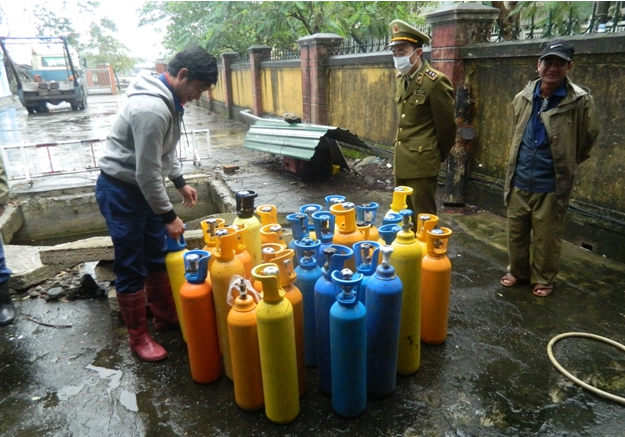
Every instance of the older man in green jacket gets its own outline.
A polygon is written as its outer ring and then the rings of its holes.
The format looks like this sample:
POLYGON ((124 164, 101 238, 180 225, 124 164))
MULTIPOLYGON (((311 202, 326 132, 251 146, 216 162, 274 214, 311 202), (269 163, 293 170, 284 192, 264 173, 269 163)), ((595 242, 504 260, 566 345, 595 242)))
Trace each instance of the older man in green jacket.
POLYGON ((579 164, 589 158, 591 150, 599 133, 593 99, 588 90, 571 82, 567 75, 573 65, 574 48, 568 41, 555 40, 546 44, 538 61, 537 68, 539 77, 530 81, 523 91, 516 95, 512 103, 514 126, 505 182, 504 196, 507 207, 509 265, 508 272, 500 281, 503 286, 512 286, 523 282, 533 284, 533 293, 541 298, 547 296, 553 291, 558 270, 565 215, 569 202, 575 173, 579 164), (530 245, 533 249, 530 257, 530 245))

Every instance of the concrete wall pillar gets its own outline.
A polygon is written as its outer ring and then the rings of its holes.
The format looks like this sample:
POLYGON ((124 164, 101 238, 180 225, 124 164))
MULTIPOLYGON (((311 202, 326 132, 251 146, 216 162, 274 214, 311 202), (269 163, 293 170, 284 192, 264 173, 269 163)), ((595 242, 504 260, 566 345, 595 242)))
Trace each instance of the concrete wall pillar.
POLYGON ((248 50, 250 61, 251 76, 252 82, 252 89, 253 113, 259 116, 263 114, 262 84, 261 79, 261 63, 263 58, 271 53, 271 47, 262 45, 258 45, 248 48, 248 50))
POLYGON ((232 119, 234 111, 233 93, 232 78, 232 69, 231 67, 234 60, 238 58, 238 53, 234 52, 226 52, 221 54, 222 60, 222 81, 225 99, 225 103, 227 110, 228 114, 228 118, 232 119))
POLYGON ((302 85, 303 108, 302 109, 303 114, 302 119, 307 122, 315 124, 327 124, 327 81, 325 71, 326 61, 331 54, 331 49, 340 45, 344 39, 340 36, 335 34, 323 33, 304 37, 297 40, 301 51, 302 85))

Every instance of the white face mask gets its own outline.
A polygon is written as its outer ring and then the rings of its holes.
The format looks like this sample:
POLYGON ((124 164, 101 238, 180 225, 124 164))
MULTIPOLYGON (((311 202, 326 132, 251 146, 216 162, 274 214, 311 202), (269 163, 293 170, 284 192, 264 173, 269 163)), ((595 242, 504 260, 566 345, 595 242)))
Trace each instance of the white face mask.
POLYGON ((411 56, 415 53, 417 49, 415 49, 411 55, 399 57, 393 57, 395 68, 403 75, 408 74, 414 65, 410 63, 411 56))

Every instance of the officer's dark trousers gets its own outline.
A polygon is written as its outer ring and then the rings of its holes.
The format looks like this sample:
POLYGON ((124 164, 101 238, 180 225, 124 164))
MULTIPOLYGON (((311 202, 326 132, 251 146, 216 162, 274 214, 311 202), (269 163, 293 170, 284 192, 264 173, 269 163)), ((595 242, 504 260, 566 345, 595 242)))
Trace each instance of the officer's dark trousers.
POLYGON ((113 269, 116 276, 116 292, 121 293, 134 293, 144 288, 144 284, 147 273, 165 271, 166 241, 166 230, 162 219, 159 215, 155 214, 138 187, 120 186, 100 175, 96 185, 96 197, 100 210, 106 221, 114 247, 115 260, 113 269))

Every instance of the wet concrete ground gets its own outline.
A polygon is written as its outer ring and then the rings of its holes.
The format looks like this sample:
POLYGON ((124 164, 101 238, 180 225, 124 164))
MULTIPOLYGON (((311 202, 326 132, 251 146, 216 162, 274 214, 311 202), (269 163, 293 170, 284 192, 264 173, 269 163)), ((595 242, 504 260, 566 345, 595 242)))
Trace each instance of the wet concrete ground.
MULTIPOLYGON (((439 346, 423 345, 421 367, 415 375, 398 378, 396 392, 386 399, 369 399, 366 411, 359 418, 346 420, 333 413, 330 397, 319 392, 316 368, 307 370, 308 391, 301 400, 301 413, 294 422, 282 426, 272 424, 261 412, 245 412, 235 405, 232 383, 224 377, 214 384, 200 385, 191 380, 185 344, 179 332, 155 333, 155 338, 168 349, 169 358, 161 363, 144 363, 130 352, 124 326, 117 314, 111 314, 107 300, 96 300, 47 303, 40 299, 19 299, 16 303, 19 314, 15 325, 0 327, 0 435, 33 436, 244 436, 250 435, 407 436, 625 436, 625 408, 578 387, 559 374, 547 358, 546 345, 553 336, 569 331, 590 332, 624 343, 625 299, 623 294, 625 266, 565 243, 559 284, 550 298, 534 298, 528 285, 507 289, 498 284, 507 263, 504 220, 485 211, 447 209, 440 212, 440 224, 454 230, 448 250, 453 267, 448 341, 439 346)), ((187 129, 197 121, 214 128, 213 159, 203 164, 217 168, 225 163, 241 165, 240 174, 225 178, 232 190, 251 188, 259 190, 258 204, 272 203, 285 212, 305 203, 321 203, 326 194, 342 194, 359 203, 363 198, 381 203, 384 212, 390 202, 390 193, 354 187, 354 192, 333 192, 343 179, 305 184, 272 170, 264 156, 240 147, 245 127, 210 116, 204 108, 188 108, 187 129)), ((625 397, 625 359, 619 350, 591 340, 566 339, 555 345, 556 356, 567 369, 589 383, 625 397)), ((91 98, 89 110, 97 112, 97 99, 107 108, 112 97, 91 98)), ((28 117, 16 109, 18 127, 28 117)), ((62 134, 53 123, 51 131, 62 134)))

